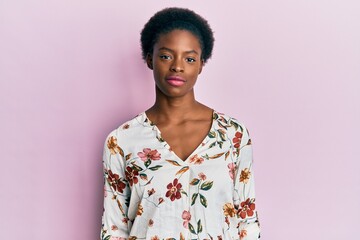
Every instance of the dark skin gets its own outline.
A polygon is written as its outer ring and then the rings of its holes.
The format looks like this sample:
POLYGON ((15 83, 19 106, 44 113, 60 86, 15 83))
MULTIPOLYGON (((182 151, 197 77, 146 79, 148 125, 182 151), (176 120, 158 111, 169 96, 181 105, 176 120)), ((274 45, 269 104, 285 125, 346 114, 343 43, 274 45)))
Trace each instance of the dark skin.
POLYGON ((194 87, 198 76, 202 70, 204 62, 201 58, 201 48, 198 38, 188 31, 184 30, 174 30, 166 34, 162 34, 155 44, 152 54, 148 54, 146 59, 148 67, 153 71, 154 78, 156 85, 156 99, 154 105, 145 111, 148 118, 159 128, 162 137, 170 146, 176 155, 184 161, 189 157, 205 138, 211 128, 213 109, 195 100, 194 87), (172 86, 166 80, 166 78, 174 75, 179 76, 186 80, 182 86, 172 86))

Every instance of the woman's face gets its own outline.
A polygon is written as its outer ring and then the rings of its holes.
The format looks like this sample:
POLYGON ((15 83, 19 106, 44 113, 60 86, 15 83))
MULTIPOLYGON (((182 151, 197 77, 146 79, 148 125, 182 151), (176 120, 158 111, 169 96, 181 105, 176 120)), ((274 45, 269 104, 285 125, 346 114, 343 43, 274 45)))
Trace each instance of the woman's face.
POLYGON ((152 55, 148 54, 147 59, 147 64, 150 69, 152 69, 156 85, 163 94, 170 97, 180 97, 192 92, 198 76, 202 72, 203 63, 201 56, 201 47, 198 38, 190 32, 185 30, 174 30, 168 33, 160 35, 158 40, 154 46, 152 55))

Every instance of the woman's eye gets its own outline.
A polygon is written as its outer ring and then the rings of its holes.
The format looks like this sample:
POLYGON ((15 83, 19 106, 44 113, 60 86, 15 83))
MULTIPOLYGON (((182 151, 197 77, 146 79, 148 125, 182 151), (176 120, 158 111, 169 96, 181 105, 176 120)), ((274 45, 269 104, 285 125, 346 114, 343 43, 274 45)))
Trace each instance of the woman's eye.
POLYGON ((189 62, 194 62, 197 61, 193 58, 187 58, 186 60, 189 62))
POLYGON ((165 60, 170 59, 170 56, 166 55, 165 55, 160 55, 161 60, 162 59, 167 59, 165 60))

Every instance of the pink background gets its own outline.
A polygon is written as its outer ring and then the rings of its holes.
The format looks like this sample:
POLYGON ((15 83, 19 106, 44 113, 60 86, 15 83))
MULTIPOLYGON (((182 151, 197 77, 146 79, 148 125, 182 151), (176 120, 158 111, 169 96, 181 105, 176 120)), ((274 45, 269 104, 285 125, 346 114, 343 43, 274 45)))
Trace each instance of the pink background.
POLYGON ((190 8, 207 18, 215 32, 216 42, 213 56, 201 74, 195 89, 198 100, 217 110, 238 118, 248 127, 253 140, 257 202, 262 229, 262 238, 279 240, 322 239, 357 239, 360 209, 360 152, 359 141, 356 137, 360 135, 360 1, 308 0, 232 1, 188 1, 100 1, 88 0, 44 1, 9 0, 0 2, 0 94, 1 196, 0 213, 1 239, 61 240, 66 239, 99 239, 102 204, 102 148, 106 135, 123 122, 151 106, 154 100, 154 84, 151 71, 147 69, 140 57, 139 33, 146 21, 157 11, 166 6, 181 6, 190 8))

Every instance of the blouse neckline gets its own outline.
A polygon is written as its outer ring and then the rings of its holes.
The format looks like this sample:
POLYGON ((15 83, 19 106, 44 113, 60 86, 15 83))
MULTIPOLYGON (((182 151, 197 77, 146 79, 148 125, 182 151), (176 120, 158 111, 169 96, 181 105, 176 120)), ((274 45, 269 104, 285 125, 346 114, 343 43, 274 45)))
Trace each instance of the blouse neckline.
POLYGON ((161 131, 160 130, 148 117, 145 111, 144 111, 139 114, 141 122, 146 126, 151 127, 154 132, 155 136, 159 142, 160 143, 169 151, 170 151, 173 156, 180 162, 185 163, 189 163, 190 159, 196 155, 202 147, 206 145, 206 143, 210 140, 209 137, 210 133, 215 126, 217 111, 214 109, 212 109, 212 120, 210 128, 207 133, 205 137, 203 139, 191 154, 184 160, 179 157, 171 148, 171 147, 167 142, 161 135, 161 131))

